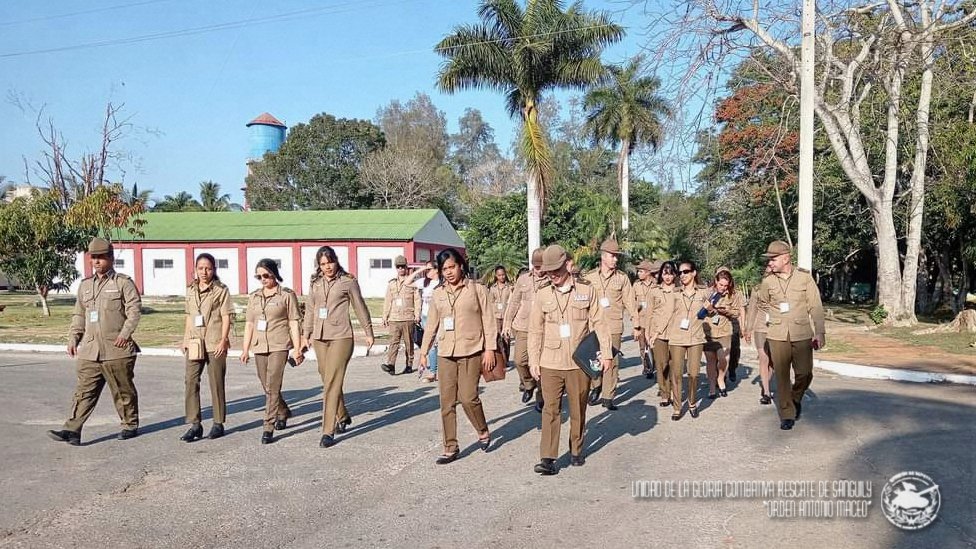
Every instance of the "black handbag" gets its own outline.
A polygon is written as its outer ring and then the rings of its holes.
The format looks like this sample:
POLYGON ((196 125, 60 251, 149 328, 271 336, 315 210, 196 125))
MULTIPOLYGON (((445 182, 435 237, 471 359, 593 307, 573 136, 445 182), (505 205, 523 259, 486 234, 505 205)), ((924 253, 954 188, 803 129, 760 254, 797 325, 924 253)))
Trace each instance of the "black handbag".
MULTIPOLYGON (((573 360, 576 364, 586 375, 592 379, 599 379, 602 375, 602 369, 599 358, 597 356, 600 350, 600 344, 596 332, 591 331, 588 335, 583 338, 572 355, 573 360)), ((611 357, 616 356, 619 350, 611 348, 611 357)))
POLYGON ((417 323, 414 328, 413 337, 413 343, 416 347, 420 347, 422 343, 424 336, 424 329, 421 324, 417 323))

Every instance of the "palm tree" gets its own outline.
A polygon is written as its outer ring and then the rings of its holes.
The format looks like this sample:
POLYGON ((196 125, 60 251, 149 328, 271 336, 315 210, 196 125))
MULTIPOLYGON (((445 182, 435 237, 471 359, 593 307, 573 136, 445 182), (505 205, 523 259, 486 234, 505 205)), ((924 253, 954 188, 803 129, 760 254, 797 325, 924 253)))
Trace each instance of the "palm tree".
POLYGON ((514 0, 482 0, 478 10, 480 24, 458 26, 436 46, 436 51, 447 59, 438 74, 438 88, 449 93, 474 88, 495 90, 505 93, 509 116, 521 116, 520 154, 528 169, 527 194, 528 241, 530 251, 540 245, 540 223, 547 186, 552 177, 552 159, 550 149, 538 118, 538 103, 542 93, 559 88, 582 89, 598 81, 605 71, 599 59, 602 48, 620 40, 624 33, 623 28, 611 22, 605 13, 584 11, 581 2, 575 2, 564 10, 562 0, 528 0, 524 9, 514 0))
POLYGON ((200 183, 200 202, 202 210, 211 212, 224 211, 241 211, 240 205, 231 202, 230 194, 220 194, 220 184, 208 180, 200 183))
POLYGON ((629 157, 636 147, 648 144, 656 151, 663 138, 663 121, 673 115, 673 110, 668 101, 657 93, 661 81, 656 77, 642 73, 643 57, 637 56, 623 66, 607 66, 607 78, 605 84, 590 90, 585 96, 583 105, 587 113, 586 124, 595 142, 608 141, 613 146, 619 145, 618 180, 621 196, 622 217, 621 228, 625 232, 629 226, 629 157))
POLYGON ((154 211, 169 212, 178 212, 201 211, 202 207, 200 203, 195 200, 191 194, 185 191, 181 191, 175 195, 166 195, 163 200, 158 202, 153 209, 154 211))
POLYGON ((142 190, 140 191, 137 184, 133 184, 131 191, 127 190, 123 190, 121 199, 130 207, 140 205, 147 210, 150 208, 152 190, 142 190))

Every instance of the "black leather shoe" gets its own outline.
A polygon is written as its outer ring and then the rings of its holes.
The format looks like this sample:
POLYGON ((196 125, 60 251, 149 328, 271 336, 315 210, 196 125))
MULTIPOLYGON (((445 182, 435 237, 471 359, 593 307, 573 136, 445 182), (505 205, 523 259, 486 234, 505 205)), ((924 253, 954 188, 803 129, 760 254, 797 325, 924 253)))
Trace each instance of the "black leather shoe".
POLYGON ((403 372, 401 373, 404 374, 410 374, 414 372, 414 370, 411 366, 407 366, 403 372))
POLYGON ((689 414, 690 414, 692 418, 698 418, 699 416, 699 412, 697 407, 690 407, 689 410, 689 414))
POLYGON ((570 466, 582 467, 585 463, 585 459, 582 455, 578 456, 574 455, 571 455, 570 460, 570 466))
POLYGON ((320 447, 325 448, 331 447, 335 444, 335 440, 333 436, 329 435, 323 435, 320 440, 320 447))
POLYGON ((395 369, 393 365, 389 364, 381 364, 381 368, 382 370, 390 375, 395 375, 395 369))
POLYGON ((544 408, 544 401, 540 399, 537 399, 535 403, 534 408, 537 413, 542 413, 542 412, 544 408))
POLYGON ((794 426, 795 421, 790 419, 786 419, 781 421, 780 428, 782 430, 792 430, 794 426))
POLYGON ((118 440, 126 440, 134 438, 138 435, 138 429, 124 429, 119 432, 118 437, 117 435, 118 440))
POLYGON ((531 390, 524 390, 522 393, 521 402, 523 403, 527 403, 532 399, 534 391, 534 389, 529 389, 531 390))
POLYGON ((719 391, 719 395, 722 397, 727 397, 728 395, 727 390, 725 389, 721 389, 720 387, 719 391))
POLYGON ((794 401, 795 411, 796 409, 795 418, 797 420, 799 420, 801 416, 802 407, 800 401, 794 401))
POLYGON ((770 396, 766 394, 762 394, 759 402, 763 405, 768 405, 772 403, 772 400, 770 396))
POLYGON ((482 451, 487 452, 489 451, 491 443, 491 437, 489 432, 488 438, 479 438, 479 447, 482 451))
POLYGON ((282 430, 286 428, 287 428, 287 420, 285 419, 278 419, 275 423, 275 430, 282 430))
POLYGON ((273 436, 273 432, 267 431, 266 431, 262 433, 261 439, 261 443, 264 444, 269 444, 273 442, 274 441, 273 436))
POLYGON ((76 432, 65 430, 49 430, 47 433, 51 439, 61 442, 65 442, 73 446, 80 446, 80 432, 76 432))
POLYGON ((602 406, 606 409, 611 411, 615 411, 619 408, 613 403, 612 399, 602 399, 602 406))
POLYGON ((681 419, 682 415, 681 413, 673 413, 671 416, 671 420, 673 421, 677 421, 681 419))
POLYGON ((224 429, 223 424, 219 423, 214 423, 211 429, 208 434, 207 438, 211 440, 220 438, 224 436, 224 429))
POLYGON ((601 388, 595 388, 590 391, 589 400, 589 405, 596 405, 600 403, 600 398, 601 388))
POLYGON ((718 398, 718 394, 714 393, 712 393, 707 396, 707 398, 710 400, 714 400, 718 398))
POLYGON ((555 475, 558 471, 556 467, 554 459, 544 458, 539 463, 534 466, 534 472, 538 473, 545 476, 555 475))
POLYGON ((341 433, 345 433, 348 429, 348 428, 352 423, 351 417, 348 417, 343 420, 338 422, 336 428, 337 432, 341 433))
POLYGON ((441 465, 449 464, 455 461, 459 457, 459 452, 455 452, 450 454, 444 454, 438 457, 435 461, 436 464, 441 465))
POLYGON ((181 437, 180 440, 186 442, 192 442, 199 439, 203 438, 203 429, 201 424, 197 423, 191 426, 181 437))
POLYGON ((670 400, 667 400, 659 402, 659 407, 663 407, 662 408, 670 406, 674 403, 669 399, 670 400))

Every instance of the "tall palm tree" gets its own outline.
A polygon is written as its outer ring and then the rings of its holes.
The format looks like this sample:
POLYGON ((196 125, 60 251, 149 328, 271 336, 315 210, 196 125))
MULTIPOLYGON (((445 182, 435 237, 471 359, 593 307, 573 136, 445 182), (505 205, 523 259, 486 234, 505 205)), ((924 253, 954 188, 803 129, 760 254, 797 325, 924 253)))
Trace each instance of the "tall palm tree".
POLYGON ((138 185, 133 183, 131 190, 123 190, 121 197, 125 204, 131 207, 139 204, 144 208, 148 210, 150 207, 152 191, 151 189, 143 190, 139 190, 138 185))
POLYGON ((163 200, 158 202, 153 209, 154 211, 171 212, 178 212, 201 211, 202 207, 200 203, 195 200, 191 194, 185 191, 181 191, 175 195, 168 195, 164 196, 163 200))
POLYGON ((657 94, 661 82, 657 77, 643 74, 643 57, 637 56, 621 67, 616 65, 607 67, 607 77, 604 84, 589 91, 585 96, 583 105, 587 113, 586 124, 595 142, 606 141, 613 146, 619 146, 618 173, 622 213, 621 230, 626 231, 629 226, 629 188, 630 174, 629 157, 638 146, 649 145, 656 151, 663 138, 663 122, 673 115, 673 109, 668 100, 657 94))
POLYGON ((241 210, 240 205, 231 202, 230 194, 220 194, 221 189, 219 184, 209 180, 200 183, 200 202, 202 210, 211 212, 224 211, 237 211, 241 210))
POLYGON ((607 14, 600 12, 585 12, 579 0, 564 9, 562 0, 527 0, 524 10, 516 0, 482 0, 478 10, 481 23, 458 26, 436 46, 436 51, 447 59, 438 74, 438 87, 449 93, 470 88, 489 89, 505 93, 508 112, 512 117, 521 116, 520 154, 528 169, 527 192, 528 241, 530 251, 540 245, 540 223, 547 186, 552 177, 552 160, 550 148, 538 118, 538 101, 545 91, 561 88, 582 89, 598 81, 605 71, 599 59, 602 48, 620 40, 624 33, 623 28, 611 22, 607 14))

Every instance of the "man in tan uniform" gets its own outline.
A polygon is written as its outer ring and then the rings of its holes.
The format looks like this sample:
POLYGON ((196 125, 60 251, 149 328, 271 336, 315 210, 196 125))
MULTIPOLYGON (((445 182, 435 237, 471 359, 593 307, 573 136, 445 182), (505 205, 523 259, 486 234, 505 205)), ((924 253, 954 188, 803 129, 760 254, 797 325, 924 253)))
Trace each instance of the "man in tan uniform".
POLYGON ((642 373, 648 379, 653 379, 654 370, 650 354, 649 342, 647 338, 650 325, 650 292, 656 285, 656 276, 660 268, 661 261, 653 263, 647 260, 643 260, 638 264, 637 269, 638 280, 633 285, 634 293, 637 303, 638 313, 642 330, 638 342, 642 364, 642 373))
POLYGON ((404 256, 397 256, 394 261, 397 271, 397 277, 389 281, 385 296, 383 314, 383 327, 389 327, 390 341, 385 364, 381 364, 381 369, 391 375, 395 375, 395 364, 401 342, 405 345, 406 366, 403 374, 413 373, 413 342, 415 326, 420 322, 421 307, 418 298, 418 293, 412 283, 412 279, 409 275, 407 261, 404 256))
MULTIPOLYGON (((621 250, 615 240, 606 239, 601 246, 601 255, 600 268, 585 275, 585 279, 591 283, 598 298, 598 305, 602 310, 610 331, 613 348, 620 349, 623 330, 623 315, 625 308, 630 316, 633 327, 635 341, 642 331, 637 305, 632 285, 628 276, 616 268, 621 250)), ((591 380, 590 404, 594 405, 602 400, 602 405, 609 410, 618 409, 613 402, 619 376, 619 357, 614 357, 613 365, 603 373, 602 378, 591 380)))
POLYGON ((566 252, 560 245, 553 245, 545 249, 542 268, 546 271, 550 284, 537 291, 531 310, 528 324, 530 370, 534 378, 541 381, 545 404, 542 419, 542 435, 540 447, 540 462, 533 470, 541 475, 552 475, 558 472, 555 461, 558 457, 563 393, 567 396, 570 415, 570 465, 583 466, 586 458, 582 453, 589 378, 573 361, 572 354, 589 331, 595 331, 600 345, 602 367, 605 372, 612 365, 609 331, 592 285, 587 280, 576 280, 566 268, 566 252))
MULTIPOLYGON (((543 284, 548 282, 542 271, 542 247, 533 251, 531 258, 531 270, 518 277, 515 284, 506 309, 503 322, 502 333, 508 339, 514 339, 514 353, 513 360, 520 376, 520 384, 519 388, 522 393, 522 402, 528 404, 537 388, 537 382, 533 377, 529 369, 528 344, 528 320, 536 290, 543 284)), ((541 412, 543 404, 543 393, 539 390, 536 394, 536 410, 541 412)))
POLYGON ((812 381, 813 351, 822 347, 825 342, 824 312, 818 286, 808 270, 793 267, 791 260, 791 248, 787 243, 780 241, 770 242, 765 255, 772 274, 764 278, 756 292, 757 305, 770 314, 767 339, 776 379, 776 396, 778 411, 781 421, 781 429, 790 431, 801 414, 801 399, 812 381), (795 377, 794 383, 790 383, 791 366, 795 377))
POLYGON ((138 436, 138 394, 133 381, 136 356, 140 347, 131 339, 141 317, 141 297, 133 281, 128 276, 114 272, 114 250, 109 241, 94 237, 88 248, 89 257, 94 275, 81 281, 73 313, 67 350, 69 356, 78 358, 76 386, 69 419, 65 422, 63 430, 49 430, 48 435, 55 440, 78 446, 82 427, 94 409, 104 386, 108 384, 121 421, 120 441, 138 436))

